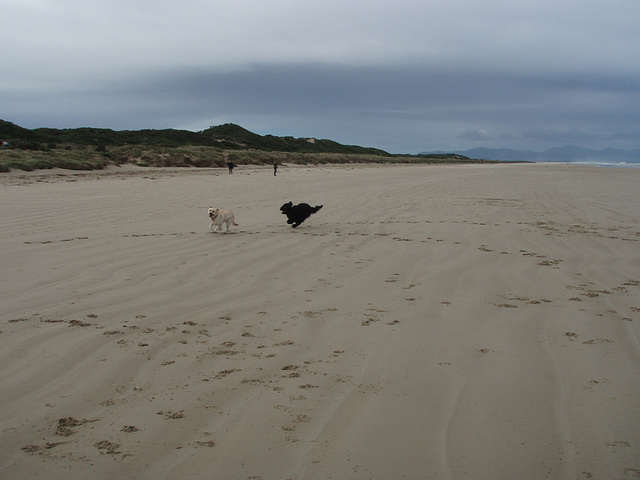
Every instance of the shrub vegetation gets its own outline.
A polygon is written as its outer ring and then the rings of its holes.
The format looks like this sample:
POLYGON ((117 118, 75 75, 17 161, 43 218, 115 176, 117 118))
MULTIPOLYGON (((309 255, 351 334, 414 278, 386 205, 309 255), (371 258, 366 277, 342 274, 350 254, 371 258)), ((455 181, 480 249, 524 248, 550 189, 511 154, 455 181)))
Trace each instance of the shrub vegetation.
POLYGON ((487 162, 453 154, 439 155, 393 155, 379 149, 340 144, 334 141, 311 138, 278 137, 270 135, 261 136, 232 123, 212 127, 200 132, 170 129, 166 130, 116 131, 96 128, 58 129, 43 128, 28 130, 0 119, 0 140, 9 141, 9 147, 0 147, 0 172, 7 172, 13 169, 28 170, 58 168, 81 170, 103 169, 110 164, 118 165, 127 163, 142 166, 167 167, 224 167, 229 159, 238 164, 269 165, 276 161, 281 164, 394 163, 464 163, 487 162))

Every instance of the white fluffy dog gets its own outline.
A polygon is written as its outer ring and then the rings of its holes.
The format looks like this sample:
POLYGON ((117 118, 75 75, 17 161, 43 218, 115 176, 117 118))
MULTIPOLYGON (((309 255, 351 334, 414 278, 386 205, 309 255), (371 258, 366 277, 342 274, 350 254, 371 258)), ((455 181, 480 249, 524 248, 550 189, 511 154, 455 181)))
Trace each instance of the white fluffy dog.
POLYGON ((209 207, 208 211, 208 215, 210 220, 209 228, 216 232, 217 232, 219 228, 223 231, 228 232, 230 225, 239 226, 235 222, 235 218, 233 212, 229 210, 217 208, 209 207), (226 230, 222 230, 223 223, 226 227, 226 230))

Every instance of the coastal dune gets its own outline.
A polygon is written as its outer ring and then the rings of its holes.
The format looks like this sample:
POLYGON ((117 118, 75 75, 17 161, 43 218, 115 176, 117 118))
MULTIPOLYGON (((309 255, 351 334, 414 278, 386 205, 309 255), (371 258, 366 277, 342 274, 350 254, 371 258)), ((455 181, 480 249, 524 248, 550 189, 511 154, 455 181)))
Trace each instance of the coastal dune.
POLYGON ((639 478, 640 462, 640 170, 567 165, 507 164, 503 165, 349 165, 281 167, 276 178, 270 168, 238 167, 231 176, 225 170, 112 168, 99 172, 8 173, 0 176, 0 227, 2 275, 0 294, 0 472, 2 479, 295 479, 538 479, 639 478), (278 207, 289 201, 325 206, 294 230, 278 207), (226 234, 208 231, 207 207, 231 208, 239 225, 226 234))

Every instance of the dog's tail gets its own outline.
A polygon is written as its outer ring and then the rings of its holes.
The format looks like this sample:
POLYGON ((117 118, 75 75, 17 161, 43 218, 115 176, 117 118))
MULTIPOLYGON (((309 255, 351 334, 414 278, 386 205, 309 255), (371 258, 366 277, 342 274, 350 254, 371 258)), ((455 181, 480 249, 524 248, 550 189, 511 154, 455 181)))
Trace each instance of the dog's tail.
POLYGON ((310 213, 315 213, 320 210, 323 206, 324 205, 320 205, 312 208, 312 212, 310 213))

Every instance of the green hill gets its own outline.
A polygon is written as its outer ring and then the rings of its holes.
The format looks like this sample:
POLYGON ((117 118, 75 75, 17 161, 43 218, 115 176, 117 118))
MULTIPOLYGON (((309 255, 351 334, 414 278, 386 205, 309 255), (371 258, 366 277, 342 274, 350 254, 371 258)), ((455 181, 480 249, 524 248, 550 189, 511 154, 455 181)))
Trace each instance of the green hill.
POLYGON ((170 129, 158 130, 116 131, 108 129, 92 128, 59 129, 43 128, 28 130, 0 119, 0 139, 7 140, 15 147, 35 150, 54 148, 59 145, 69 144, 91 146, 106 146, 142 145, 167 147, 206 146, 232 150, 253 150, 307 153, 337 153, 391 155, 383 150, 342 144, 329 140, 321 140, 310 138, 278 137, 271 135, 262 136, 249 131, 238 125, 230 124, 214 126, 199 132, 170 129))
POLYGON ((103 168, 108 165, 128 163, 141 166, 174 167, 223 167, 229 159, 238 165, 267 165, 276 161, 281 164, 372 163, 474 163, 479 162, 457 154, 409 155, 395 155, 379 149, 343 144, 327 139, 283 137, 256 134, 238 125, 228 124, 214 126, 199 132, 172 129, 158 130, 117 131, 98 128, 55 129, 49 128, 26 129, 0 119, 0 140, 9 141, 9 147, 0 147, 0 172, 7 172, 13 169, 29 170, 53 168, 79 169, 86 170, 103 168))

